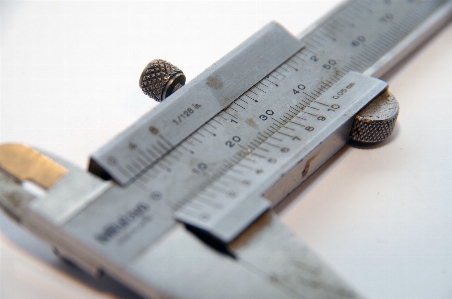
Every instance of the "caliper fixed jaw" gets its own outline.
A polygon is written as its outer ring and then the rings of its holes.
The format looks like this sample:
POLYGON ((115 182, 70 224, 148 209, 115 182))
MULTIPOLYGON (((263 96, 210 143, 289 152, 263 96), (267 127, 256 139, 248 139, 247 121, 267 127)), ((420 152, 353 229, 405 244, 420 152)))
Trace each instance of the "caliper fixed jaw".
POLYGON ((54 186, 61 178, 67 174, 67 169, 35 150, 27 146, 20 144, 1 144, 0 149, 0 206, 15 220, 20 222, 25 215, 28 206, 35 197, 37 196, 26 191, 24 188, 28 181, 43 189, 48 189, 54 186))
POLYGON ((89 273, 95 276, 101 272, 98 263, 87 261, 80 257, 76 243, 67 235, 61 233, 61 228, 73 217, 81 211, 101 194, 110 188, 112 184, 103 181, 55 155, 22 144, 12 143, 0 145, 0 208, 4 210, 7 215, 27 229, 48 242, 53 247, 53 251, 58 257, 70 261, 89 273))
MULTIPOLYGON (((67 161, 57 156, 40 149, 36 149, 22 144, 1 144, 0 149, 0 170, 5 178, 3 182, 5 189, 10 187, 21 194, 30 194, 35 199, 27 204, 16 202, 7 202, 12 197, 2 192, 2 206, 11 208, 10 212, 17 216, 24 215, 26 209, 31 209, 55 224, 62 225, 72 216, 79 212, 99 195, 112 186, 111 182, 106 182, 90 174, 67 161), (28 182, 30 182, 42 190, 33 195, 34 192, 25 190, 28 182)), ((22 195, 26 198, 30 197, 22 195)))

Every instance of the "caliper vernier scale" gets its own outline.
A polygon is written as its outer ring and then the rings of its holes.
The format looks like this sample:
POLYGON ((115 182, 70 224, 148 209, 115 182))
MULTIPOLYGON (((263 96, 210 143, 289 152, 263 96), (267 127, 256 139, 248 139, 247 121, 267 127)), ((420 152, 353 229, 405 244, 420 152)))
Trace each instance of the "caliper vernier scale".
MULTIPOLYGON (((386 83, 368 76, 380 76, 446 20, 450 12, 451 2, 441 1, 379 3, 352 1, 343 5, 297 40, 277 24, 269 25, 204 73, 181 89, 98 152, 92 156, 91 171, 103 177, 111 177, 115 182, 102 182, 52 155, 46 154, 66 169, 51 185, 47 196, 34 201, 3 173, 2 204, 26 226, 52 243, 62 255, 91 272, 104 271, 148 297, 205 298, 358 298, 356 294, 348 288, 287 231, 268 210, 314 171, 346 143, 353 116, 386 88, 386 83), (20 207, 7 205, 14 203, 31 203, 20 207), (194 234, 186 230, 180 223, 184 223, 194 234), (203 282, 198 282, 199 275, 203 275, 203 282), (210 247, 227 254, 222 255, 210 247)), ((17 146, 2 146, 2 158, 18 154, 17 146)), ((7 168, 8 161, 2 159, 2 168, 17 178, 16 167, 7 168)))

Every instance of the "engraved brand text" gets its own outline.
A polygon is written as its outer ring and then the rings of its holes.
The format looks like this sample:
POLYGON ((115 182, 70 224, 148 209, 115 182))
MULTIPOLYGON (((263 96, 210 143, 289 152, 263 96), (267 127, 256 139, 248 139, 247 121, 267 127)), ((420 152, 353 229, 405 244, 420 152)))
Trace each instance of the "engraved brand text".
POLYGON ((103 231, 95 236, 96 240, 103 244, 107 243, 124 230, 137 221, 143 217, 149 210, 148 204, 141 202, 136 205, 135 207, 119 217, 115 222, 109 224, 105 227, 103 231))

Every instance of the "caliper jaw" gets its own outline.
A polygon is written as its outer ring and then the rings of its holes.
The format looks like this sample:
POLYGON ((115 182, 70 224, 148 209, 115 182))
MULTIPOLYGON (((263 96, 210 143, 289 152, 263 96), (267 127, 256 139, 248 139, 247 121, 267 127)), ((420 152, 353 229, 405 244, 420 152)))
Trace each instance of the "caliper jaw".
POLYGON ((99 268, 97 263, 88 262, 81 258, 74 241, 69 235, 61 234, 61 229, 69 219, 81 211, 101 194, 112 187, 109 182, 105 182, 62 159, 49 153, 21 144, 1 144, 0 149, 0 207, 13 219, 38 236, 50 243, 59 257, 69 260, 87 272, 93 275, 99 274, 99 268))
POLYGON ((18 180, 7 174, 4 170, 0 169, 0 207, 13 219, 17 222, 21 222, 28 205, 35 197, 23 189, 21 184, 18 180))

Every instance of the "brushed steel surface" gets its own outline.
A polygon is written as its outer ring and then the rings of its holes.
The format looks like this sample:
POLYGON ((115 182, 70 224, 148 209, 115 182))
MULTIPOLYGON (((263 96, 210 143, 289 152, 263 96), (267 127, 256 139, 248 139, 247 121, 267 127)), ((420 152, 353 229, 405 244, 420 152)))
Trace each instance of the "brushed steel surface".
MULTIPOLYGON (((24 225, 54 246, 62 253, 91 274, 104 271, 148 298, 220 298, 224 297, 253 298, 255 293, 260 298, 321 298, 354 297, 358 296, 282 227, 276 219, 254 223, 227 246, 239 259, 235 260, 212 249, 168 215, 164 220, 171 224, 166 232, 157 237, 148 246, 138 237, 128 239, 135 251, 125 259, 127 264, 121 259, 122 249, 114 248, 103 249, 95 248, 92 243, 101 233, 100 239, 119 238, 135 229, 136 224, 121 228, 118 233, 104 234, 111 221, 121 220, 125 213, 135 208, 142 212, 141 200, 151 202, 157 198, 166 204, 169 211, 175 211, 201 198, 207 204, 217 206, 219 201, 204 197, 214 190, 220 200, 226 202, 232 198, 249 194, 267 196, 274 205, 325 161, 346 142, 345 131, 356 112, 350 111, 341 115, 349 120, 338 130, 325 126, 325 133, 338 133, 335 138, 325 138, 325 142, 307 136, 323 126, 310 126, 314 123, 326 121, 325 114, 314 114, 306 118, 301 115, 315 108, 320 109, 319 99, 339 90, 350 71, 379 74, 409 52, 413 43, 417 45, 450 16, 451 2, 440 1, 394 2, 391 8, 380 2, 360 1, 348 1, 303 35, 302 49, 294 55, 288 54, 261 82, 242 94, 225 109, 219 108, 216 115, 199 121, 202 126, 186 139, 180 138, 174 151, 163 152, 151 168, 145 159, 143 168, 128 165, 136 170, 134 175, 124 175, 118 180, 124 186, 120 187, 114 182, 104 182, 51 155, 47 155, 70 172, 53 187, 57 191, 35 205, 30 204, 22 218, 24 225), (229 177, 224 188, 218 179, 226 150, 235 159, 229 161, 227 171, 235 169, 240 176, 229 177), (268 151, 256 155, 242 144, 257 138, 260 128, 272 132, 254 148, 261 148, 264 143, 268 151), (294 148, 285 145, 303 140, 310 141, 300 147, 310 153, 286 160, 274 156, 293 152, 294 148), (305 119, 302 127, 305 135, 295 135, 283 128, 297 115, 305 119), (280 175, 274 177, 270 175, 255 189, 254 177, 268 172, 280 175), (176 167, 182 154, 191 157, 184 170, 176 167), (297 85, 282 86, 288 77, 300 81, 297 85), (114 204, 105 216, 103 206, 108 205, 107 195, 114 204), (285 136, 277 139, 281 145, 268 141, 273 134, 285 136), (265 97, 265 93, 277 90, 278 97, 265 97), (246 112, 240 111, 241 101, 248 101, 246 112), (224 125, 211 131, 216 121, 224 125), (323 145, 330 149, 324 157, 323 145), (80 229, 84 225, 92 230, 80 229), (112 191, 113 186, 121 191, 112 191), (209 150, 201 150, 205 145, 209 150)), ((130 141, 121 151, 122 157, 135 158, 136 143, 130 141)), ((119 136, 126 139, 127 133, 142 128, 154 134, 161 131, 150 130, 149 125, 138 121, 130 130, 119 136)), ((351 97, 349 106, 361 106, 364 97, 351 97)), ((113 164, 118 161, 107 155, 104 162, 113 164)), ((181 104, 171 96, 168 100, 175 107, 181 104)), ((159 115, 163 110, 158 108, 150 114, 159 115)), ((363 80, 380 81, 359 75, 363 80)), ((340 111, 330 105, 325 108, 340 111)))
POLYGON ((231 243, 231 250, 237 255, 238 263, 269 279, 273 283, 279 285, 295 298, 337 299, 341 298, 362 298, 323 262, 304 244, 297 239, 279 220, 272 212, 268 212, 251 225, 241 236, 231 243))
POLYGON ((148 298, 185 298, 189 299, 234 298, 266 298, 270 299, 277 298, 294 298, 291 293, 270 280, 266 276, 258 275, 252 269, 225 255, 219 253, 204 244, 180 225, 178 225, 167 234, 160 242, 143 253, 129 264, 128 270, 132 273, 132 285, 148 298))

